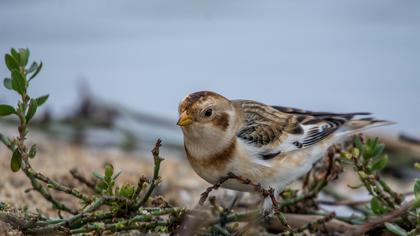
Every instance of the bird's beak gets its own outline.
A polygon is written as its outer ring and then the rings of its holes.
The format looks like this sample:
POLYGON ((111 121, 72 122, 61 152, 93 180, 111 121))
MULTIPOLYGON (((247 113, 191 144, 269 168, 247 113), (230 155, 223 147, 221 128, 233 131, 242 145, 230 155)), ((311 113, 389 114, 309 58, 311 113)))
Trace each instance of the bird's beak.
POLYGON ((178 126, 186 126, 190 125, 193 121, 193 120, 184 110, 183 114, 182 112, 177 123, 178 126))

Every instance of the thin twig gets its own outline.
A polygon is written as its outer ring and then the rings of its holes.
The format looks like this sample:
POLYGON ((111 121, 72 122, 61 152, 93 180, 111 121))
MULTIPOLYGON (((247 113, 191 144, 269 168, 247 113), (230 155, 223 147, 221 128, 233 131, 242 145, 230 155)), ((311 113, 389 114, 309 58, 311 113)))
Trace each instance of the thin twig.
POLYGON ((159 178, 160 165, 161 163, 164 159, 159 156, 159 150, 162 144, 161 145, 162 140, 158 139, 152 151, 154 162, 154 171, 152 180, 146 193, 143 197, 138 203, 134 205, 134 209, 138 209, 141 206, 146 203, 158 183, 160 176, 159 178))
POLYGON ((94 182, 89 180, 84 176, 75 168, 69 171, 71 172, 72 177, 79 181, 79 182, 84 184, 88 187, 93 190, 95 190, 95 184, 94 182))

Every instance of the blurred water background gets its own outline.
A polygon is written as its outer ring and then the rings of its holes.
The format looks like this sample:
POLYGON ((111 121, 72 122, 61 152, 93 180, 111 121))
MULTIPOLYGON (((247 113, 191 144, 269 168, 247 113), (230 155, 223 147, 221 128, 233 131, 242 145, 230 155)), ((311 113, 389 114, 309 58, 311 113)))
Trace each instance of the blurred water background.
MULTIPOLYGON (((28 47, 31 51, 33 60, 42 60, 45 68, 32 88, 32 94, 41 95, 47 93, 51 95, 47 106, 54 115, 62 116, 72 111, 81 94, 80 90, 87 90, 100 99, 138 111, 164 118, 170 125, 157 132, 148 126, 141 128, 142 132, 156 136, 163 134, 175 140, 181 140, 181 133, 175 126, 178 102, 188 93, 199 90, 214 90, 230 98, 247 98, 267 103, 316 110, 341 112, 370 111, 377 117, 399 122, 392 127, 383 128, 382 131, 403 132, 416 135, 420 134, 420 1, 375 0, 371 1, 356 0, 348 1, 196 1, 191 0, 175 1, 124 1, 74 0, 70 1, 48 0, 38 1, 0 0, 0 51, 2 55, 12 47, 28 47)), ((15 98, 2 87, 0 93, 0 102, 13 102, 15 98)), ((2 77, 8 75, 5 66, 1 62, 0 69, 2 77)))

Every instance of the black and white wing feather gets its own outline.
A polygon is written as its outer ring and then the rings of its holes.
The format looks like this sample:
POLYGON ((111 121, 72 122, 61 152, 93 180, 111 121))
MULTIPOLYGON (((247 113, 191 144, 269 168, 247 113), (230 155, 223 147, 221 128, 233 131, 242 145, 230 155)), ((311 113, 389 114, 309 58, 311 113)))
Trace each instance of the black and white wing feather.
POLYGON ((322 112, 314 112, 276 106, 269 106, 252 101, 242 101, 236 101, 242 110, 244 125, 238 132, 237 137, 256 148, 261 159, 266 160, 274 158, 280 154, 302 149, 312 146, 327 138, 339 130, 357 129, 379 121, 370 119, 352 120, 355 115, 367 115, 370 113, 347 113, 343 114, 322 112))

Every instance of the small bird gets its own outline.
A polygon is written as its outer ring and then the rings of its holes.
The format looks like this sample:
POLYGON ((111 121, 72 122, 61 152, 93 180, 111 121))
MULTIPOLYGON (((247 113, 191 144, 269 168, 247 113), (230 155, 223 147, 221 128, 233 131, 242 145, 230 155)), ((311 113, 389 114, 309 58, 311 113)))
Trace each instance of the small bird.
MULTIPOLYGON (((190 94, 182 100, 179 106, 179 119, 177 123, 181 128, 184 136, 184 145, 187 157, 192 167, 197 174, 209 183, 214 184, 230 173, 246 178, 266 188, 270 187, 274 189, 274 196, 278 196, 285 186, 309 172, 315 162, 322 158, 330 146, 341 141, 345 138, 367 128, 391 124, 392 122, 370 118, 353 119, 357 116, 365 116, 371 114, 366 112, 344 113, 315 112, 279 106, 272 106, 250 100, 230 100, 217 93, 209 91, 201 91, 190 94)), ((253 191, 254 188, 235 179, 230 179, 223 183, 222 187, 240 191, 253 191)), ((266 198, 263 202, 263 209, 265 213, 272 211, 272 199, 266 198)))

